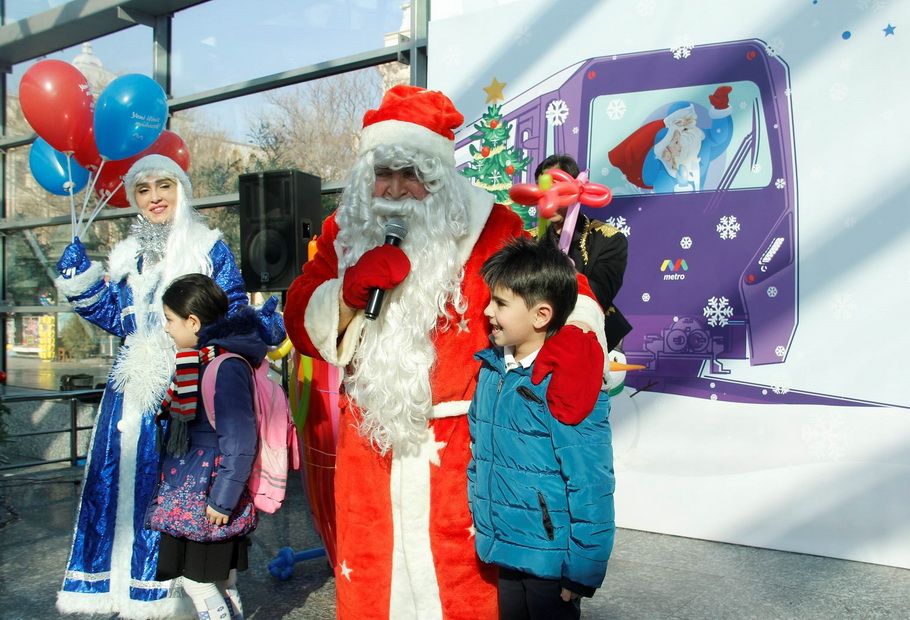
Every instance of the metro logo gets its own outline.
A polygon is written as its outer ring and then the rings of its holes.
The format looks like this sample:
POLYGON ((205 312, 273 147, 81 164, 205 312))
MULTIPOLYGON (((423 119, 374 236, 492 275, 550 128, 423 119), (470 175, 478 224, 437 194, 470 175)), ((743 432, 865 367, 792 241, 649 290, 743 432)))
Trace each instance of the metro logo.
POLYGON ((681 258, 672 263, 670 259, 665 259, 662 264, 660 269, 662 272, 667 271, 679 271, 680 269, 683 271, 688 271, 688 265, 684 259, 681 258))

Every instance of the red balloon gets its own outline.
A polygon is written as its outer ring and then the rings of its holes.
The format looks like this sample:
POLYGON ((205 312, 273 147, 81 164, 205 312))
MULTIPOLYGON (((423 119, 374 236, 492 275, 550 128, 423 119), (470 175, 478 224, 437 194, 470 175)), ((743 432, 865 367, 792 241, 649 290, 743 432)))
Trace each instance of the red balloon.
POLYGON ((139 154, 122 160, 106 161, 101 168, 95 183, 94 191, 99 198, 103 200, 110 194, 111 197, 107 204, 113 207, 126 207, 130 206, 123 184, 123 177, 129 169, 143 154, 139 154))
POLYGON ((140 157, 151 154, 159 154, 168 157, 176 162, 184 171, 188 171, 190 164, 190 155, 187 146, 181 137, 177 134, 169 130, 164 130, 154 143, 141 153, 140 157))
POLYGON ((101 156, 95 143, 93 123, 88 123, 81 131, 79 137, 74 146, 74 157, 78 163, 92 172, 96 172, 101 162, 101 156))
POLYGON ((76 67, 63 61, 49 59, 40 61, 27 70, 20 81, 19 94, 20 102, 24 116, 35 132, 57 150, 63 152, 73 152, 84 131, 84 127, 93 123, 93 100, 87 80, 76 67))

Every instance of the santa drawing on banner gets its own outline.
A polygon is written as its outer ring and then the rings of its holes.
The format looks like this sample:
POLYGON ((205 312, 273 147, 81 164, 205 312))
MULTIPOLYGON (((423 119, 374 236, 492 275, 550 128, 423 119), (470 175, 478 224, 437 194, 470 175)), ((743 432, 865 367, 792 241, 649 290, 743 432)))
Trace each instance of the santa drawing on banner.
MULTIPOLYGON (((483 313, 490 296, 479 274, 480 265, 509 239, 524 234, 520 218, 455 172, 453 132, 464 120, 445 94, 410 86, 396 86, 386 93, 378 109, 366 112, 359 152, 337 211, 324 222, 317 253, 289 289, 285 318, 290 337, 299 351, 345 368, 336 467, 337 562, 336 567, 337 615, 341 618, 497 618, 496 569, 478 562, 474 547, 473 526, 467 500, 467 466, 470 459, 470 440, 466 415, 475 388, 478 365, 473 353, 488 346, 489 327, 483 313), (375 321, 367 319, 363 310, 375 289, 385 290, 384 303, 375 321), (385 242, 390 219, 404 222, 407 231, 399 246, 385 242)), ((568 419, 588 413, 596 398, 603 377, 603 314, 584 281, 580 298, 570 321, 537 355, 538 382, 552 372, 548 401, 553 414, 568 419)))
POLYGON ((610 162, 624 174, 629 182, 641 188, 660 193, 702 190, 711 162, 720 157, 729 145, 732 138, 733 124, 729 102, 731 86, 720 86, 709 96, 711 125, 707 132, 698 126, 698 115, 695 105, 690 102, 677 102, 670 105, 662 119, 646 123, 611 150, 608 155, 610 162))

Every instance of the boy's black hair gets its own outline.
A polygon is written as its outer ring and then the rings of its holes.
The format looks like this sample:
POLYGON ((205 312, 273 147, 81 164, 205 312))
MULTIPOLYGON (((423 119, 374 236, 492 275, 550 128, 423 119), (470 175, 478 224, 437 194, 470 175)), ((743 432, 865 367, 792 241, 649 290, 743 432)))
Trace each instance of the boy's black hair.
POLYGON ((162 297, 162 302, 179 317, 185 319, 192 314, 197 316, 203 326, 213 324, 227 315, 229 304, 226 293, 211 277, 197 273, 185 275, 175 279, 169 284, 162 297))
POLYGON ((535 170, 534 175, 535 180, 538 180, 541 175, 546 171, 552 168, 557 168, 569 174, 574 178, 578 176, 579 172, 579 168, 577 163, 574 158, 566 154, 561 154, 557 153, 549 156, 540 163, 535 170))
POLYGON ((547 335, 551 336, 564 325, 577 300, 578 288, 575 269, 570 260, 556 245, 545 240, 540 242, 525 238, 519 238, 512 241, 485 261, 479 272, 492 293, 497 287, 508 289, 521 298, 529 308, 540 302, 547 302, 553 307, 553 315, 547 327, 547 335))

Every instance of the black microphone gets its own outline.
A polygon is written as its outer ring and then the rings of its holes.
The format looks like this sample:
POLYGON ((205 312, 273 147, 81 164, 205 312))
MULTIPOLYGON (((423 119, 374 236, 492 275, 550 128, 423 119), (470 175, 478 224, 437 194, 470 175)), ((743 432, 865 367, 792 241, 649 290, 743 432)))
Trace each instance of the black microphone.
MULTIPOLYGON (((385 245, 392 245, 398 247, 406 236, 408 231, 406 221, 400 217, 390 217, 386 224, 385 231, 385 245)), ((383 301, 385 290, 377 288, 372 290, 365 311, 365 315, 367 319, 374 320, 378 317, 383 301)))

